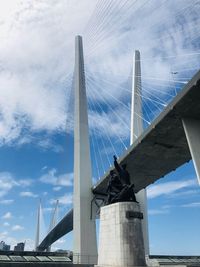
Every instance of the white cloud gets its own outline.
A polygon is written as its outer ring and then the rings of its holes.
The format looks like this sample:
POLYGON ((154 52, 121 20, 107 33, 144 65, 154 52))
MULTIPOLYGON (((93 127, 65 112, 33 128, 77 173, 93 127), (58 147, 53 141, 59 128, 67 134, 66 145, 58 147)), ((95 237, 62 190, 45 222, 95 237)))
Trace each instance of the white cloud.
POLYGON ((0 197, 2 197, 6 195, 13 187, 18 185, 18 183, 16 182, 11 174, 7 172, 4 172, 0 173, 0 182, 1 186, 0 191, 0 197))
POLYGON ((12 231, 20 231, 24 229, 24 227, 20 225, 15 225, 12 227, 12 231))
POLYGON ((181 189, 181 192, 177 192, 170 195, 168 196, 171 198, 189 198, 187 197, 192 195, 193 196, 199 195, 200 191, 200 190, 196 189, 189 189, 191 190, 186 190, 182 191, 181 189))
POLYGON ((20 186, 25 187, 27 187, 33 184, 33 180, 31 179, 20 179, 18 182, 20 186))
POLYGON ((153 215, 168 214, 169 212, 169 210, 165 209, 149 209, 148 212, 149 215, 153 215))
POLYGON ((43 140, 39 140, 37 143, 38 147, 39 146, 45 150, 50 149, 55 152, 58 153, 62 152, 63 151, 63 147, 57 144, 55 144, 51 141, 53 140, 47 139, 43 140))
POLYGON ((57 187, 53 187, 53 191, 59 191, 63 188, 62 187, 58 186, 57 187))
POLYGON ((51 212, 55 209, 51 207, 50 207, 48 208, 43 208, 43 212, 51 212))
MULTIPOLYGON (((73 61, 73 55, 70 48, 74 41, 75 31, 77 32, 80 25, 83 27, 96 1, 86 3, 71 4, 69 9, 69 3, 64 1, 59 3, 56 1, 43 1, 42 4, 37 1, 23 3, 18 0, 16 6, 9 3, 11 11, 10 16, 6 16, 3 20, 0 30, 1 41, 0 50, 0 59, 1 65, 0 82, 2 90, 0 108, 2 119, 0 125, 0 143, 12 144, 12 142, 20 137, 24 137, 24 127, 34 132, 42 130, 53 131, 65 130, 66 112, 65 106, 66 102, 66 78, 68 70, 72 71, 71 64, 71 57, 73 61), (60 60, 67 51, 67 60, 60 60), (77 23, 75 16, 79 16, 79 23, 77 23), (48 21, 54 16, 54 23, 48 21), (63 40, 63 35, 68 36, 66 40, 63 40), (14 50, 19 52, 14 54, 14 50), (73 9, 73 17, 71 14, 73 9)), ((9 9, 1 5, 1 10, 5 8, 6 13, 9 9)), ((43 142, 41 145, 49 146, 49 144, 43 142)), ((27 143, 31 140, 25 138, 27 143)), ((54 149, 61 149, 57 147, 54 149)))
MULTIPOLYGON (((71 205, 73 200, 72 194, 66 194, 58 198, 59 202, 59 204, 67 205, 71 205)), ((55 204, 57 200, 53 199, 51 199, 50 202, 50 204, 55 204)))
POLYGON ((44 168, 43 166, 41 170, 43 171, 49 168, 46 166, 44 166, 44 168))
POLYGON ((189 187, 196 185, 196 180, 195 180, 191 179, 193 180, 177 181, 168 182, 156 185, 152 185, 147 188, 147 195, 149 199, 154 198, 165 195, 169 195, 172 194, 178 190, 189 187))
MULTIPOLYGON (((26 179, 16 180, 14 176, 11 173, 7 172, 0 172, 0 182, 1 186, 0 191, 0 197, 4 197, 5 195, 9 193, 9 191, 15 187, 24 187, 29 186, 31 185, 33 181, 30 179, 26 179)), ((9 200, 1 200, 2 202, 2 204, 9 204, 13 201, 9 200)))
POLYGON ((108 135, 110 138, 114 136, 122 138, 127 138, 129 137, 130 129, 130 110, 128 105, 127 109, 122 106, 118 105, 114 107, 113 106, 111 111, 105 112, 100 109, 98 109, 94 111, 90 111, 89 114, 89 124, 92 130, 94 131, 95 135, 102 135, 108 138, 108 135))
POLYGON ((12 199, 6 199, 4 200, 0 200, 0 204, 7 205, 11 204, 15 201, 12 199))
POLYGON ((4 239, 8 234, 8 232, 6 231, 2 232, 0 232, 0 239, 4 239))
MULTIPOLYGON (((45 0, 41 2, 35 0, 22 2, 18 0, 14 2, 9 0, 1 6, 1 14, 0 35, 1 39, 0 50, 0 82, 1 86, 0 93, 1 97, 0 108, 1 119, 0 124, 0 145, 7 144, 25 144, 29 142, 35 142, 44 147, 50 147, 58 152, 62 148, 53 144, 49 141, 40 140, 31 137, 41 131, 47 131, 47 135, 56 132, 65 131, 66 127, 71 129, 72 123, 68 121, 66 126, 67 113, 66 103, 68 103, 71 80, 70 74, 73 70, 74 54, 74 35, 84 33, 84 41, 86 68, 87 73, 92 75, 98 84, 103 84, 102 88, 93 87, 96 99, 100 99, 102 95, 109 101, 113 103, 113 97, 123 100, 124 91, 120 90, 119 86, 127 77, 130 73, 132 61, 132 52, 136 49, 140 49, 143 59, 150 59, 142 61, 142 68, 144 75, 151 76, 159 72, 159 79, 170 79, 171 61, 162 59, 164 57, 181 55, 199 48, 194 43, 195 35, 198 41, 199 33, 197 25, 199 9, 199 5, 195 5, 185 0, 176 2, 168 1, 158 7, 156 3, 149 1, 145 4, 141 1, 122 3, 118 5, 113 1, 107 14, 100 8, 95 9, 91 22, 89 18, 98 0, 72 1, 63 1, 45 0), (191 12, 184 13, 184 5, 191 12), (107 27, 107 21, 112 21, 111 27, 107 27), (99 16, 105 19, 96 20, 99 16), (144 17, 142 22, 137 18, 144 17), (135 12, 138 8, 137 17, 135 12)), ((115 119, 112 124, 124 135, 123 124, 115 119)), ((198 66, 198 57, 194 55, 187 65, 191 67, 198 66)), ((185 64, 185 57, 180 60, 176 59, 175 69, 181 69, 185 64)), ((97 113, 97 124, 102 125, 102 121, 97 113)), ((111 130, 114 135, 118 131, 111 130)), ((147 83, 152 82, 147 79, 147 83)))
POLYGON ((29 238, 25 238, 23 239, 25 242, 25 250, 28 251, 33 251, 35 248, 35 241, 29 238))
POLYGON ((4 219, 11 219, 13 217, 11 212, 9 212, 5 213, 2 217, 4 219))
POLYGON ((23 191, 25 192, 20 192, 20 196, 24 197, 28 197, 37 198, 38 196, 39 195, 32 193, 34 192, 28 191, 23 191))
POLYGON ((168 214, 170 213, 170 209, 175 206, 169 205, 164 205, 159 208, 155 209, 148 209, 148 214, 151 215, 157 215, 164 214, 168 214))
POLYGON ((190 208, 200 208, 200 202, 192 202, 194 203, 190 203, 182 205, 181 207, 190 208))
POLYGON ((4 221, 3 226, 7 227, 11 225, 9 224, 11 223, 5 222, 4 221))
POLYGON ((50 184, 56 186, 53 188, 57 187, 64 186, 72 186, 73 177, 73 173, 69 173, 58 175, 56 169, 52 169, 45 174, 40 177, 39 180, 43 183, 50 184))
POLYGON ((66 239, 62 238, 58 240, 53 244, 55 245, 62 244, 66 242, 66 239))

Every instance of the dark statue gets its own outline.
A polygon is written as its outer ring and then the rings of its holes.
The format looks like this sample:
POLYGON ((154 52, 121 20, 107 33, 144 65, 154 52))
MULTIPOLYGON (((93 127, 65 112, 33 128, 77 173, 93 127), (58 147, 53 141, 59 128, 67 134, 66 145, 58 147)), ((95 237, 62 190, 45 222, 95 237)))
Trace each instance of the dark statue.
POLYGON ((118 164, 116 156, 114 156, 114 165, 117 172, 117 173, 113 170, 110 171, 110 175, 107 190, 108 197, 107 200, 107 204, 112 204, 112 203, 129 201, 136 202, 138 203, 135 196, 134 189, 134 184, 132 184, 131 185, 129 172, 126 169, 126 163, 121 166, 118 164))

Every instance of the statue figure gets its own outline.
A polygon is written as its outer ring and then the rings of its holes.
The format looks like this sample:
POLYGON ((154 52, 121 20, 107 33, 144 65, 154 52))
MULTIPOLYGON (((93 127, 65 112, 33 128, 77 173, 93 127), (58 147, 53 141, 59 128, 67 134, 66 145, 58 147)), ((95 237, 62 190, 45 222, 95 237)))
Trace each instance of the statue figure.
POLYGON ((107 199, 107 204, 108 204, 112 203, 112 199, 116 197, 116 195, 118 195, 121 191, 123 189, 123 185, 120 180, 119 178, 113 170, 110 171, 110 176, 107 189, 108 198, 107 199))
POLYGON ((114 165, 118 173, 120 178, 123 183, 124 184, 128 185, 132 184, 130 182, 130 176, 127 170, 126 169, 126 164, 124 164, 121 166, 119 165, 117 161, 117 157, 115 155, 113 156, 114 160, 114 165))
POLYGON ((130 180, 130 176, 127 170, 126 169, 126 163, 121 166, 118 164, 116 156, 114 156, 114 165, 117 171, 118 175, 116 174, 114 170, 111 170, 110 173, 109 181, 107 191, 108 196, 107 200, 107 204, 110 204, 118 202, 129 201, 137 202, 134 191, 134 184, 131 184, 130 180))

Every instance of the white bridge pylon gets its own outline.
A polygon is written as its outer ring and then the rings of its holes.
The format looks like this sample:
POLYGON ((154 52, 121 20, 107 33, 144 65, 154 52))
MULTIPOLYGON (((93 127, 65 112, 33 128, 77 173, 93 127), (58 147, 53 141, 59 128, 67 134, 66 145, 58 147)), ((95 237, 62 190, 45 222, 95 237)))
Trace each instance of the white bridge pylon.
MULTIPOLYGON (((131 126, 130 141, 130 145, 132 145, 135 140, 143 133, 144 129, 143 122, 142 117, 143 119, 142 112, 143 114, 142 107, 142 100, 141 96, 142 94, 141 89, 142 91, 141 73, 140 52, 136 49, 135 54, 133 60, 132 84, 132 91, 131 112, 131 126)), ((147 202, 147 196, 146 189, 143 189, 137 193, 136 196, 137 201, 140 203, 141 212, 143 213, 142 228, 144 243, 145 251, 145 255, 149 256, 149 242, 148 223, 147 202)))
POLYGON ((75 68, 74 73, 75 95, 74 134, 74 176, 73 215, 73 230, 74 234, 73 257, 73 262, 82 264, 87 263, 97 263, 97 252, 96 231, 95 218, 90 218, 90 210, 92 198, 92 176, 91 163, 89 139, 87 104, 85 80, 84 67, 83 48, 81 36, 76 36, 75 43, 75 68))
POLYGON ((36 231, 35 242, 35 250, 36 252, 39 245, 40 239, 40 232, 41 216, 42 210, 41 203, 41 199, 40 199, 38 208, 37 217, 36 231))

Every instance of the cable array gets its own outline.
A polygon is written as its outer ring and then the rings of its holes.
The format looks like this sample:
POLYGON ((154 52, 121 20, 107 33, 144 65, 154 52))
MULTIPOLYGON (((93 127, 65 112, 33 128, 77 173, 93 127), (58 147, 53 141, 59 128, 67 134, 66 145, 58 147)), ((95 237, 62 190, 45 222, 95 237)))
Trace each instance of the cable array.
MULTIPOLYGON (((178 4, 185 2, 179 8, 172 11, 173 15, 173 20, 171 19, 169 10, 173 3, 166 0, 162 0, 156 5, 149 0, 97 0, 96 5, 84 28, 83 34, 85 65, 85 77, 88 99, 89 118, 91 147, 93 162, 93 176, 100 178, 104 174, 106 170, 112 166, 112 157, 114 154, 118 156, 122 155, 129 146, 130 121, 131 107, 132 81, 135 77, 132 73, 132 55, 135 47, 140 50, 142 74, 136 77, 142 81, 137 85, 138 89, 135 94, 142 102, 142 113, 135 112, 134 116, 143 123, 144 128, 147 128, 158 115, 166 108, 168 104, 178 93, 185 85, 199 68, 200 51, 200 47, 168 50, 166 44, 173 44, 176 38, 173 34, 184 34, 184 38, 188 40, 190 38, 191 43, 195 42, 199 36, 200 31, 197 27, 192 31, 188 30, 194 26, 194 22, 186 20, 193 14, 197 14, 200 7, 197 0, 189 1, 191 2, 177 0, 178 4), (179 21, 181 17, 185 19, 182 26, 179 21), (143 42, 151 44, 144 46, 143 42), (125 72, 124 68, 124 64, 127 64, 125 72), (121 56, 125 61, 119 59, 121 56), (141 16, 143 19, 141 24, 141 16), (142 37, 140 41, 140 34, 142 37)), ((74 99, 73 90, 73 75, 69 74, 61 83, 65 83, 69 96, 67 100, 67 113, 66 128, 70 130, 73 124, 73 104, 74 99)), ((200 21, 197 15, 196 22, 200 21)))
MULTIPOLYGON (((112 158, 115 153, 118 156, 123 154, 127 148, 129 143, 131 102, 132 84, 132 75, 128 75, 125 77, 119 74, 114 74, 110 72, 103 72, 93 71, 87 66, 85 71, 86 77, 86 85, 88 93, 88 99, 90 112, 95 112, 95 115, 99 122, 97 120, 95 127, 95 132, 93 129, 90 137, 92 140, 96 138, 96 145, 98 142, 98 147, 93 146, 94 154, 96 150, 96 166, 99 162, 104 162, 100 165, 104 164, 103 171, 99 171, 101 177, 107 169, 112 166, 112 158), (125 137, 120 136, 120 133, 116 131, 112 128, 116 121, 120 126, 124 128, 127 133, 125 137), (129 114, 129 118, 125 121, 122 112, 122 110, 129 114), (103 120, 105 124, 101 126, 101 120, 103 120), (101 153, 106 155, 102 159, 101 153), (110 148, 105 151, 105 147, 110 148), (118 82, 120 77, 121 83, 118 82), (117 92, 117 94, 113 94, 113 92, 117 92), (121 147, 119 150, 119 143, 121 147)), ((169 78, 160 78, 151 76, 143 75, 136 77, 141 78, 141 83, 138 84, 138 89, 135 93, 135 95, 142 99, 142 114, 135 113, 136 117, 142 120, 144 128, 147 128, 158 115, 166 108, 168 104, 176 95, 191 77, 185 77, 180 74, 185 71, 184 69, 179 71, 179 73, 173 74, 173 70, 164 76, 169 78), (177 78, 173 77, 177 75, 179 76, 177 78)), ((198 71, 192 68, 191 71, 198 71)))
MULTIPOLYGON (((159 3, 148 0, 98 0, 94 9, 84 28, 83 35, 85 66, 85 79, 88 98, 88 107, 90 134, 90 140, 93 175, 94 180, 100 179, 113 164, 113 155, 120 157, 128 149, 130 142, 131 103, 132 85, 134 78, 132 62, 133 51, 137 49, 141 52, 141 75, 136 77, 142 80, 137 86, 135 96, 142 100, 142 113, 134 112, 135 119, 141 120, 145 130, 151 124, 200 68, 200 47, 199 43, 200 35, 199 19, 200 7, 198 0, 176 0, 177 9, 173 0, 160 0, 159 3)), ((63 75, 56 84, 65 89, 68 96, 66 100, 66 130, 69 138, 73 128, 74 100, 74 78, 71 72, 67 76, 63 75)), ((135 138, 139 137, 134 133, 135 138)))

